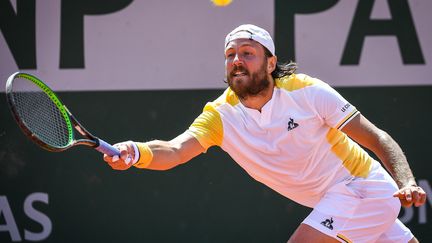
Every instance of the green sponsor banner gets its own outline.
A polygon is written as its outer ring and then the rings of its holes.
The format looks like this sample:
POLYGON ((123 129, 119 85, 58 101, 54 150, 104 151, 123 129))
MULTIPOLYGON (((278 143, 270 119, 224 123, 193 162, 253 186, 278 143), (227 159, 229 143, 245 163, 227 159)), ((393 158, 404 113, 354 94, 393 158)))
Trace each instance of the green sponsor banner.
MULTIPOLYGON (((106 165, 100 154, 87 147, 76 147, 61 153, 52 153, 41 149, 24 137, 11 116, 3 93, 0 97, 0 242, 29 242, 33 241, 52 242, 285 242, 310 211, 282 196, 249 177, 235 162, 219 148, 213 148, 188 163, 167 171, 151 171, 132 168, 127 171, 115 171, 106 165)), ((77 92, 59 93, 62 100, 85 127, 108 142, 128 140, 144 141, 155 139, 169 140, 184 131, 201 111, 205 103, 218 97, 223 90, 190 90, 186 91, 77 92)), ((419 208, 401 209, 400 217, 421 242, 432 242, 431 223, 431 165, 429 158, 432 113, 429 107, 432 102, 432 86, 416 87, 342 88, 337 89, 375 124, 390 133, 405 151, 418 181, 429 193, 427 204, 419 208)))

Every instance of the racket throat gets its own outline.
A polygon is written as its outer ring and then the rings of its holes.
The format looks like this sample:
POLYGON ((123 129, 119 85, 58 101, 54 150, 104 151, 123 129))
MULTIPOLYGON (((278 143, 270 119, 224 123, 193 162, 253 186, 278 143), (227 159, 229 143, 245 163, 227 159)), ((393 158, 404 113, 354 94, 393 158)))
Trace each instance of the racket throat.
POLYGON ((85 129, 84 129, 79 125, 74 125, 74 127, 81 135, 86 136, 87 133, 86 133, 85 129))
POLYGON ((91 140, 97 140, 97 138, 93 135, 81 125, 78 121, 68 109, 64 104, 63 106, 65 110, 66 110, 73 125, 76 130, 83 136, 91 140))

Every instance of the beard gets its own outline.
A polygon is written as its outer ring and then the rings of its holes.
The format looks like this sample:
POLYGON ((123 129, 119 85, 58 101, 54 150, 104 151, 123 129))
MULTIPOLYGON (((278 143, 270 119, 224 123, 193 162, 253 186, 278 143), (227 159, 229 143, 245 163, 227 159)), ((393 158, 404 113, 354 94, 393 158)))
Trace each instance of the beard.
POLYGON ((270 85, 270 82, 268 78, 266 70, 267 62, 265 61, 258 71, 251 74, 251 73, 242 66, 235 66, 233 70, 227 75, 227 79, 229 86, 240 99, 247 99, 247 97, 259 95, 262 91, 267 89, 270 85), (234 74, 239 71, 242 72, 246 75, 236 78, 234 74))

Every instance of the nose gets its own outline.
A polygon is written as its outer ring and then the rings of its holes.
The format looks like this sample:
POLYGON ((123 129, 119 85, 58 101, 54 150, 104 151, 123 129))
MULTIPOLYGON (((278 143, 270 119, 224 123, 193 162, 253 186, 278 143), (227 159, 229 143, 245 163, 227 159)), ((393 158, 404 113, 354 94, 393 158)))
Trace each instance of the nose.
POLYGON ((242 61, 237 53, 234 58, 232 63, 234 64, 232 65, 236 65, 236 66, 244 64, 243 63, 243 59, 242 61))

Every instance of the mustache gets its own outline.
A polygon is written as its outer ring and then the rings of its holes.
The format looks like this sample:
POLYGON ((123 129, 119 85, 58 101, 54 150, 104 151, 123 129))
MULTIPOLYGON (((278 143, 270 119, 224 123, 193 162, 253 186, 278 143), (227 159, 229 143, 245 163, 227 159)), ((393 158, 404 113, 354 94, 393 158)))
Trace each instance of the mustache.
POLYGON ((235 73, 240 71, 241 72, 246 73, 244 74, 249 75, 248 69, 247 71, 243 66, 235 66, 231 72, 230 73, 230 77, 233 77, 235 73))

